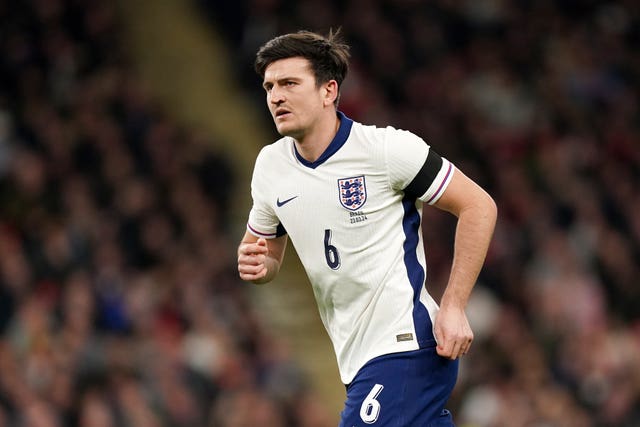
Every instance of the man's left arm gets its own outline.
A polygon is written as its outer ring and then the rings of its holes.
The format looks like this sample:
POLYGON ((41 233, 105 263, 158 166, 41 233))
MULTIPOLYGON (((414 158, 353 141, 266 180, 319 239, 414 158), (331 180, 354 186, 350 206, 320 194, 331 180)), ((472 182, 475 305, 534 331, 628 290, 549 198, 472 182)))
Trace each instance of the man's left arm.
POLYGON ((459 170, 455 169, 451 182, 434 206, 451 213, 458 218, 456 229, 453 260, 449 280, 442 297, 438 314, 435 321, 434 330, 438 344, 437 350, 440 355, 451 359, 455 359, 467 353, 473 339, 473 333, 466 317, 465 310, 469 297, 483 264, 493 233, 497 217, 497 207, 491 196, 459 170))

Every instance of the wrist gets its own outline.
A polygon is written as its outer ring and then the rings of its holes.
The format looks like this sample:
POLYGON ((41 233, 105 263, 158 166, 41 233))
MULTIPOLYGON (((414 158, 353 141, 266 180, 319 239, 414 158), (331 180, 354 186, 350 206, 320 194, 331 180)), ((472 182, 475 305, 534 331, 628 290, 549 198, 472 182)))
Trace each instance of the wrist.
POLYGON ((455 309, 463 311, 466 309, 467 303, 467 299, 459 296, 451 295, 445 293, 441 299, 440 308, 451 309, 455 309))

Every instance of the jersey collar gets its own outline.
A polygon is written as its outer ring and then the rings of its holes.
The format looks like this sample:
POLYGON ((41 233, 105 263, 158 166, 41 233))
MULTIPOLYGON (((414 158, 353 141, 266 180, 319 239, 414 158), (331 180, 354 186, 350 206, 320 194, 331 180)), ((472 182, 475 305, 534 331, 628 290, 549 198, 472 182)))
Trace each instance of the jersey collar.
POLYGON ((327 160, 341 148, 349 137, 351 128, 353 123, 353 120, 349 118, 341 112, 337 111, 338 118, 340 119, 340 125, 338 130, 332 141, 326 149, 317 160, 311 162, 303 158, 296 149, 295 144, 293 146, 295 155, 299 162, 305 166, 314 169, 325 162, 327 160))

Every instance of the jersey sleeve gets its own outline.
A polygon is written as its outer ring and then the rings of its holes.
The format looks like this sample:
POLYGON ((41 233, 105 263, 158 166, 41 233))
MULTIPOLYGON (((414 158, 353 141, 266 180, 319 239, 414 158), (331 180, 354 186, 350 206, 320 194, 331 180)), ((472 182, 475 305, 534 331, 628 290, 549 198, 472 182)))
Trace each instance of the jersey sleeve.
POLYGON ((434 204, 441 197, 452 178, 454 165, 446 159, 437 154, 423 139, 410 132, 391 128, 387 128, 386 147, 390 183, 393 188, 429 204, 434 204))
POLYGON ((272 204, 268 202, 273 198, 270 192, 268 172, 265 168, 265 154, 264 150, 259 154, 255 164, 251 184, 251 192, 253 203, 247 224, 247 230, 255 236, 269 239, 284 235, 286 232, 275 213, 272 204))

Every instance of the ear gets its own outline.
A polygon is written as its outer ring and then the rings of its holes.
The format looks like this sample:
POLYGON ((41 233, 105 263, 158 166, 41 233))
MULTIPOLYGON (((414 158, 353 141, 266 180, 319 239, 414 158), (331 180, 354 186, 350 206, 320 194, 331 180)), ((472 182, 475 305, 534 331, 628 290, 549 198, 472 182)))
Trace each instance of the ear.
POLYGON ((338 96, 338 85, 336 80, 330 80, 323 85, 324 93, 324 98, 323 102, 324 106, 328 106, 333 105, 338 96))

